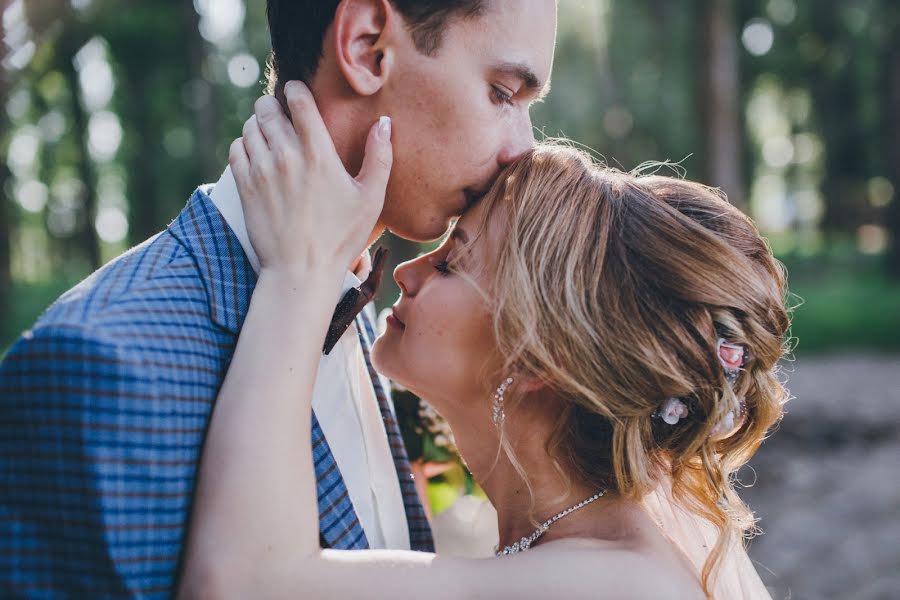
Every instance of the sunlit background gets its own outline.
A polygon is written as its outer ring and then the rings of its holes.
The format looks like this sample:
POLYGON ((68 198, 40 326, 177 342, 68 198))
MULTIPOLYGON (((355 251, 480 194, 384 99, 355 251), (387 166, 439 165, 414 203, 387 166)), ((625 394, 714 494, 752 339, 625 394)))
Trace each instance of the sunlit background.
MULTIPOLYGON (((895 0, 559 0, 559 41, 551 95, 532 112, 540 136, 569 136, 614 165, 630 170, 649 160, 669 160, 688 177, 722 187, 736 205, 753 217, 789 269, 795 300, 796 363, 788 364, 794 395, 786 422, 757 458, 758 484, 744 493, 760 514, 765 535, 750 548, 776 598, 895 598, 900 591, 900 530, 895 517, 900 497, 886 466, 900 455, 897 428, 900 399, 900 119, 900 4, 895 0)), ((125 1, 121 0, 13 0, 3 9, 4 49, 0 87, 0 143, 6 152, 0 171, 0 349, 4 348, 60 293, 128 247, 152 236, 174 218, 198 183, 216 181, 227 161, 227 150, 261 91, 268 45, 264 0, 125 1)), ((421 251, 415 244, 390 239, 395 261, 421 251)), ((379 301, 391 303, 398 292, 388 284, 379 301)), ((437 513, 450 502, 434 497, 437 513)))

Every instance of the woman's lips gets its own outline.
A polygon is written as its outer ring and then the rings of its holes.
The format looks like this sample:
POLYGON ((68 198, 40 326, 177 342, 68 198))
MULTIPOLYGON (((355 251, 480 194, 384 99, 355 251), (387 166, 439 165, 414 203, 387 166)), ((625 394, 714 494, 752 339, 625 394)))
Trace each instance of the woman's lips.
POLYGON ((397 316, 395 311, 394 311, 386 317, 386 321, 388 325, 397 328, 401 330, 405 330, 405 325, 397 316))

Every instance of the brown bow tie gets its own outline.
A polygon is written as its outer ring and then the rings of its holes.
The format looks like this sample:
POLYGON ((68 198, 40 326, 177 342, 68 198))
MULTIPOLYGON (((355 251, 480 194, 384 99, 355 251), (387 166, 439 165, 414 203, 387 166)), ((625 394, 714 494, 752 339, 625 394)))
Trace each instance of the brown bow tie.
POLYGON ((323 348, 323 354, 328 355, 341 337, 365 306, 372 301, 381 282, 386 258, 388 252, 386 248, 380 246, 374 253, 371 272, 359 288, 352 288, 347 291, 338 304, 333 315, 325 340, 323 348))

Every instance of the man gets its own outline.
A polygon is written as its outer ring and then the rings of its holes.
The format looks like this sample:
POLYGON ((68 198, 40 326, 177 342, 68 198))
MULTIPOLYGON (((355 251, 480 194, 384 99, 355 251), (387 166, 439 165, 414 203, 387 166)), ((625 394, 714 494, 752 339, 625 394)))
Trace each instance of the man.
MULTIPOLYGON (((172 593, 204 434, 211 409, 228 366, 255 282, 256 257, 248 240, 239 198, 229 169, 215 186, 198 189, 168 229, 113 261, 61 297, 15 344, 0 367, 0 596, 59 597, 163 597, 172 593)), ((555 32, 555 2, 548 0, 268 0, 273 50, 272 90, 281 99, 285 81, 302 78, 309 85, 348 172, 356 173, 362 163, 366 133, 381 114, 392 116, 394 165, 383 211, 370 242, 387 229, 412 240, 433 239, 485 192, 501 168, 533 146, 528 106, 545 90, 551 67, 555 32)), ((372 336, 371 317, 364 312, 321 360, 315 392, 313 434, 319 494, 320 534, 324 546, 338 548, 390 547, 429 550, 433 545, 384 388, 367 361, 372 336)), ((266 118, 270 98, 257 103, 258 118, 266 118)), ((360 284, 349 272, 345 289, 360 284)))

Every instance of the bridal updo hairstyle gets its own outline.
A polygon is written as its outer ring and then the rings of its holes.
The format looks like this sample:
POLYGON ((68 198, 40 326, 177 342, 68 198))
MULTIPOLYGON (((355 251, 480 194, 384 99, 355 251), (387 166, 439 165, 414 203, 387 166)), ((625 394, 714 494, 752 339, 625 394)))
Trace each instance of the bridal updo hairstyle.
MULTIPOLYGON (((541 145, 506 170, 486 199, 485 224, 501 227, 490 295, 499 350, 508 360, 505 372, 540 378, 564 404, 547 450, 562 473, 571 473, 583 483, 637 501, 671 478, 674 497, 687 509, 711 521, 721 534, 702 571, 702 583, 709 594, 711 574, 731 541, 754 530, 754 515, 733 490, 733 474, 753 455, 772 426, 780 419, 787 392, 777 377, 776 365, 785 352, 788 326, 785 273, 748 217, 728 203, 720 191, 678 178, 626 173, 597 164, 585 152, 559 145, 541 145), (728 383, 717 355, 717 339, 742 346, 747 360, 733 386, 728 383), (653 415, 668 398, 678 398, 687 406, 688 415, 673 426, 653 415), (730 412, 737 417, 730 431, 712 431, 730 412)), ((506 410, 514 419, 515 403, 506 410)))

